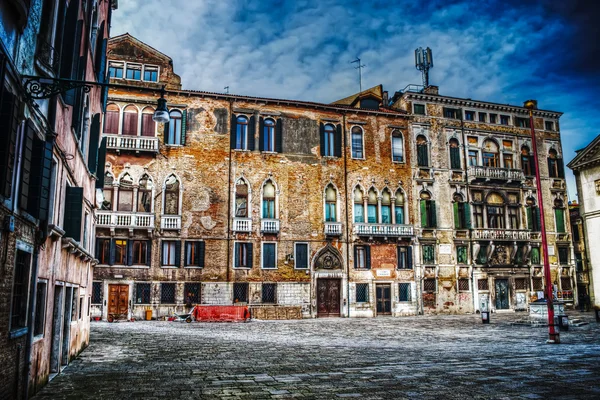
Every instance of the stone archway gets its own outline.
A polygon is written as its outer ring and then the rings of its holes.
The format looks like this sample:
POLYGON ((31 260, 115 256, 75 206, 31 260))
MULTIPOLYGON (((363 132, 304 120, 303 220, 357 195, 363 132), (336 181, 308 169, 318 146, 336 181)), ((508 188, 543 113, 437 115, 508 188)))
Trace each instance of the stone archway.
POLYGON ((317 252, 313 262, 313 269, 315 270, 316 284, 316 308, 318 317, 339 317, 341 313, 342 281, 342 270, 343 266, 341 252, 330 243, 317 252))

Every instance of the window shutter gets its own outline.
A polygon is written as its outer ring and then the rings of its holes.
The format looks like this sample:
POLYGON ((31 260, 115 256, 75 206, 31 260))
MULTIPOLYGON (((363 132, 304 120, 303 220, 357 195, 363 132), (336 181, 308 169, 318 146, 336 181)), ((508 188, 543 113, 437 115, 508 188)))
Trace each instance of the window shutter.
POLYGON ((248 243, 246 245, 248 249, 248 267, 251 268, 253 267, 253 243, 248 243))
POLYGON ((430 204, 431 220, 431 227, 433 228, 437 227, 437 226, 436 205, 434 200, 429 200, 430 204))
MULTIPOLYGON (((84 99, 83 92, 83 88, 77 88, 73 90, 74 102, 74 106, 72 112, 72 126, 75 130, 75 133, 78 138, 82 138, 82 116, 84 99)), ((80 56, 77 64, 76 79, 83 79, 85 74, 86 63, 87 59, 83 56, 80 56)))
POLYGON ((203 242, 197 242, 198 248, 198 266, 202 268, 204 267, 205 253, 205 242, 201 241, 203 242))
POLYGON ((126 265, 130 266, 133 265, 133 241, 131 240, 127 240, 126 251, 127 249, 127 256, 126 265))
MULTIPOLYGON (((67 60, 67 64, 63 63, 61 67, 61 78, 72 79, 76 79, 80 68, 79 64, 83 63, 80 59, 80 51, 82 36, 83 24, 83 20, 72 21, 70 16, 68 16, 67 26, 68 25, 74 24, 74 30, 71 38, 67 38, 66 35, 63 36, 67 41, 68 48, 62 50, 61 57, 65 57, 67 60)), ((76 106, 77 96, 82 93, 80 89, 72 89, 64 93, 63 99, 66 105, 76 106)), ((72 126, 75 126, 76 118, 74 108, 73 113, 72 126)), ((76 19, 79 15, 74 15, 76 19)))
POLYGON ((408 246, 407 249, 407 266, 410 270, 411 269, 413 268, 412 251, 412 246, 408 246))
POLYGON ((275 151, 279 153, 282 153, 282 120, 283 119, 279 118, 276 123, 275 144, 275 151))
POLYGON ((237 121, 237 116, 233 113, 231 117, 230 130, 230 148, 235 150, 236 146, 236 141, 237 121))
POLYGON ((98 151, 100 136, 100 113, 96 113, 92 118, 90 129, 90 135, 88 151, 88 167, 91 173, 95 175, 98 163, 98 151))
POLYGON ((259 151, 264 151, 264 121, 263 117, 259 117, 259 151))
POLYGON ((401 269, 402 267, 402 262, 401 264, 402 256, 402 250, 401 252, 402 247, 401 246, 397 246, 397 269, 401 269))
POLYGON ((355 269, 358 268, 358 246, 355 245, 354 248, 354 267, 355 269))
POLYGON ((535 175, 537 166, 535 162, 535 158, 533 155, 529 155, 530 173, 531 175, 535 175))
POLYGON ((147 266, 151 266, 152 248, 152 240, 147 240, 146 243, 147 243, 146 252, 146 264, 147 266))
POLYGON ((79 242, 81 239, 81 227, 83 207, 83 187, 75 187, 67 186, 65 199, 64 220, 65 237, 69 237, 79 242))
POLYGON ((454 169, 459 169, 461 168, 460 161, 460 149, 457 147, 451 147, 450 150, 451 168, 454 169))
POLYGON ((248 138, 248 150, 253 151, 255 148, 255 140, 256 122, 256 118, 254 115, 249 118, 248 132, 247 130, 248 138))
POLYGON ((101 250, 102 252, 101 243, 102 239, 98 238, 96 238, 95 245, 95 258, 98 260, 100 260, 101 256, 101 250))
POLYGON ((325 133, 324 128, 324 124, 322 123, 320 123, 320 155, 323 156, 325 155, 325 136, 324 138, 325 133))
POLYGON ((71 79, 72 67, 74 63, 73 60, 77 28, 78 26, 77 21, 79 14, 79 9, 80 1, 71 1, 67 9, 64 21, 64 27, 62 39, 61 50, 60 49, 61 58, 60 77, 62 78, 71 79))
POLYGON ((115 240, 113 239, 110 240, 109 255, 109 265, 114 265, 115 261, 115 240))
POLYGON ((337 158, 342 156, 342 128, 340 123, 336 127, 334 145, 334 154, 337 158))
POLYGON ((31 175, 32 171, 33 143, 34 137, 36 134, 32 122, 27 119, 25 130, 24 142, 22 152, 21 177, 21 182, 19 202, 19 207, 24 210, 28 210, 32 207, 29 206, 29 197, 30 187, 32 183, 32 179, 31 175))
POLYGON ((421 226, 427 228, 425 227, 428 227, 427 221, 428 223, 427 214, 426 200, 420 200, 420 204, 421 222, 421 226))
POLYGON ((556 231, 559 233, 563 233, 566 231, 565 230, 564 209, 561 209, 557 208, 556 210, 555 208, 556 224, 556 231))
POLYGON ((160 244, 160 265, 164 265, 164 252, 165 248, 164 241, 161 241, 160 244))
POLYGON ((527 226, 529 230, 533 230, 533 216, 532 207, 526 207, 527 225, 527 226))
POLYGON ((175 244, 175 263, 176 267, 180 267, 181 265, 181 241, 176 241, 175 244))
POLYGON ((564 170, 564 166, 563 159, 561 158, 559 158, 555 161, 557 162, 558 170, 558 177, 561 178, 565 179, 564 170))
POLYGON ((537 232, 541 231, 541 218, 539 206, 534 208, 535 216, 535 225, 536 225, 534 230, 537 232))
POLYGON ((32 166, 28 210, 29 213, 41 220, 46 221, 48 218, 52 165, 53 142, 42 140, 35 136, 34 137, 32 159, 32 166))
POLYGON ((168 122, 164 123, 164 129, 163 136, 164 134, 163 140, 165 144, 171 144, 169 140, 169 132, 170 124, 171 123, 168 122))
POLYGON ((428 153, 427 144, 419 144, 421 145, 417 145, 417 158, 418 166, 420 166, 424 167, 428 166, 428 153))
POLYGON ((104 185, 105 174, 106 154, 106 147, 107 137, 103 137, 98 152, 98 158, 96 172, 96 188, 102 188, 104 185))
POLYGON ((460 229, 461 227, 461 222, 459 219, 459 204, 458 202, 454 202, 453 204, 453 208, 454 218, 455 229, 460 229))
POLYGON ((187 110, 184 110, 182 114, 181 129, 181 145, 185 146, 186 142, 187 121, 187 110))
POLYGON ((18 105, 15 96, 4 87, 4 81, 0 80, 0 87, 1 100, 0 109, 0 194, 6 198, 11 198, 16 146, 18 105))
POLYGON ((471 221, 471 217, 470 204, 468 203, 464 203, 464 214, 465 224, 465 228, 470 229, 471 229, 472 225, 471 221))
POLYGON ((240 267, 239 263, 240 261, 238 256, 240 243, 235 243, 234 246, 234 266, 235 268, 239 268, 240 267))
POLYGON ((554 177, 554 169, 552 165, 554 160, 548 157, 547 160, 548 167, 549 177, 554 177))
MULTIPOLYGON (((101 42, 100 46, 99 51, 96 56, 96 62, 97 80, 100 82, 106 82, 106 58, 107 44, 107 40, 105 37, 101 42)), ((102 22, 101 28, 99 32, 102 36, 104 33, 104 22, 102 22)))
POLYGON ((365 252, 365 266, 367 269, 371 269, 371 261, 370 246, 364 246, 365 252))

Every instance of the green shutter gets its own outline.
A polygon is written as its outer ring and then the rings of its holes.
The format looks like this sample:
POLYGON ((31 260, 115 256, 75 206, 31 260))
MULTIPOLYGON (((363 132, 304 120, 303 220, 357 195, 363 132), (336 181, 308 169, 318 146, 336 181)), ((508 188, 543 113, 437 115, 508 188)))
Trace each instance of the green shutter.
POLYGON ((421 226, 425 228, 428 227, 427 222, 427 213, 426 200, 420 200, 421 223, 421 226))
POLYGON ((526 207, 527 222, 527 226, 529 230, 533 230, 533 216, 532 207, 526 207))
POLYGON ((453 207, 454 219, 455 229, 460 229, 461 227, 459 215, 459 204, 460 203, 457 202, 453 203, 453 207))
POLYGON ((185 146, 186 142, 186 138, 187 118, 187 110, 184 110, 182 114, 181 129, 181 145, 184 146, 185 146))
POLYGON ((323 156, 325 155, 325 137, 324 124, 322 123, 320 123, 320 136, 319 134, 320 140, 320 155, 323 156))
POLYGON ((461 168, 460 157, 460 149, 457 147, 451 147, 450 149, 451 169, 459 169, 461 168))
POLYGON ((535 217, 535 226, 534 231, 538 232, 541 231, 541 216, 539 207, 535 207, 534 210, 535 214, 534 219, 535 217))
POLYGON ((433 228, 437 227, 436 205, 436 204, 434 200, 429 200, 430 204, 430 211, 431 227, 433 228))
POLYGON ((248 146, 247 150, 251 151, 255 150, 255 138, 256 122, 256 118, 253 114, 249 119, 249 122, 247 132, 247 136, 248 136, 247 140, 248 146))
POLYGON ((104 185, 105 173, 107 138, 102 138, 100 146, 98 152, 98 165, 96 171, 96 188, 102 188, 104 185))
POLYGON ((176 267, 180 267, 181 265, 181 241, 176 241, 175 244, 175 265, 176 267))
POLYGON ((464 212, 465 228, 470 229, 471 229, 472 225, 471 218, 470 204, 468 203, 464 203, 464 212))
POLYGON ((337 158, 342 156, 342 128, 340 124, 339 123, 336 127, 334 141, 334 154, 337 158))
POLYGON ((83 207, 83 187, 75 187, 67 186, 66 190, 64 214, 64 225, 65 237, 69 237, 79 242, 81 239, 81 227, 83 207))
POLYGON ((565 176, 564 173, 564 166, 563 159, 561 158, 559 158, 555 161, 557 162, 558 170, 558 177, 563 178, 563 180, 565 176))
POLYGON ((146 252, 146 264, 147 266, 151 266, 152 248, 152 240, 148 240, 147 242, 146 240, 147 245, 146 252))
POLYGON ((556 231, 559 233, 565 233, 564 209, 557 209, 559 208, 555 209, 556 227, 556 231))

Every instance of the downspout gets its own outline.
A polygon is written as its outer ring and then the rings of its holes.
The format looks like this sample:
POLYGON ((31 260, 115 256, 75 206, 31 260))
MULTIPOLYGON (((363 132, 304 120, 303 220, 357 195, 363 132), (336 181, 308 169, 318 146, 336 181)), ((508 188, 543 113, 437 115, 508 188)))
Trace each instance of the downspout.
MULTIPOLYGON (((226 280, 228 284, 231 279, 231 259, 230 261, 231 251, 230 245, 231 239, 231 200, 232 184, 231 180, 232 170, 232 133, 231 131, 232 127, 230 122, 229 127, 230 127, 229 138, 229 149, 228 172, 228 189, 227 212, 227 232, 226 236, 227 246, 227 264, 226 280)), ((232 105, 232 100, 229 100, 229 111, 230 121, 233 114, 232 105)))
POLYGON ((32 272, 30 280, 30 288, 31 288, 28 307, 29 307, 29 311, 27 327, 27 337, 25 349, 25 357, 27 372, 25 375, 24 390, 23 399, 29 399, 29 391, 32 359, 31 361, 32 346, 34 331, 35 308, 37 291, 38 263, 39 248, 36 242, 34 248, 32 266, 32 272))
POLYGON ((350 253, 349 218, 348 190, 348 182, 347 159, 346 118, 346 113, 343 113, 343 123, 342 127, 343 141, 344 172, 345 198, 346 230, 346 255, 347 289, 346 299, 347 313, 347 318, 350 318, 350 282, 350 267, 349 263, 350 253))

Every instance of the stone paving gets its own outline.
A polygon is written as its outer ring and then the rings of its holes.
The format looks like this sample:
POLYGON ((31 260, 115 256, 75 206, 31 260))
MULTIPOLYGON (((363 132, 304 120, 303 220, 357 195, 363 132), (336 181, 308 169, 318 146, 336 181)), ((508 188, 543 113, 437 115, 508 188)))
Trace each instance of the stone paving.
POLYGON ((455 399, 463 398, 534 399, 540 398, 583 399, 600 398, 600 325, 593 321, 591 312, 582 317, 591 323, 561 333, 562 345, 546 345, 547 329, 509 325, 524 314, 493 314, 490 325, 483 325, 478 315, 358 319, 326 319, 283 321, 254 321, 247 323, 198 323, 154 322, 92 323, 91 345, 37 395, 36 399, 268 399, 282 398, 323 399, 361 398, 370 399, 434 398, 455 399))

